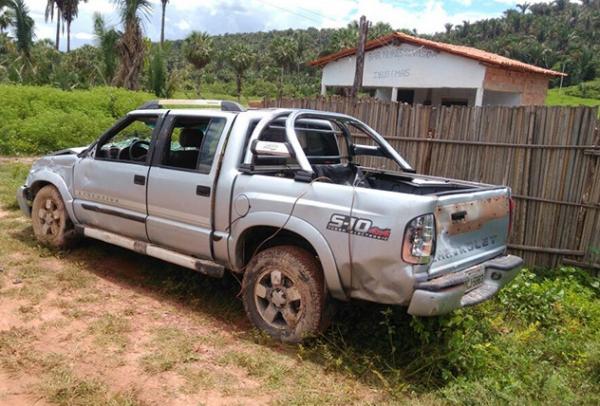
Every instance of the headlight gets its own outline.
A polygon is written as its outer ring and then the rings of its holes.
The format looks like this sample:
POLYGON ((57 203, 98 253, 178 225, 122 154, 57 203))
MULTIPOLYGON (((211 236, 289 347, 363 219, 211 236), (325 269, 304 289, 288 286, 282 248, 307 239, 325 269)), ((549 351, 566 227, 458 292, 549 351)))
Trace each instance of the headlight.
POLYGON ((428 264, 431 260, 434 248, 435 236, 435 219, 433 214, 427 214, 413 219, 408 225, 405 232, 402 250, 402 258, 406 263, 415 264, 428 264))

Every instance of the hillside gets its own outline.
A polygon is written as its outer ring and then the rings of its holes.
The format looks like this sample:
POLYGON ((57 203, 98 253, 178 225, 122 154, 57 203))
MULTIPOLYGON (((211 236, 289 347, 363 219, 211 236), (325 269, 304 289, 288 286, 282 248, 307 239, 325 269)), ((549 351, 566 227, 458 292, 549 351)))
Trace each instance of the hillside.
MULTIPOLYGON (((519 4, 516 8, 506 10, 501 17, 473 22, 466 21, 458 25, 446 24, 446 32, 422 36, 436 40, 475 47, 546 68, 565 72, 569 75, 564 81, 564 87, 595 79, 600 73, 600 0, 584 1, 580 4, 559 0, 549 4, 519 4)), ((302 83, 305 87, 298 92, 318 91, 318 71, 307 67, 303 63, 321 55, 356 45, 358 35, 357 23, 353 22, 346 27, 336 30, 311 28, 304 30, 292 30, 234 34, 213 37, 217 49, 226 49, 236 43, 243 42, 259 53, 259 58, 249 77, 270 80, 277 78, 278 70, 269 50, 280 40, 289 39, 290 65, 285 67, 289 74, 286 81, 292 87, 302 83)), ((227 68, 218 57, 216 62, 209 67, 209 75, 226 82, 232 78, 227 68)), ((397 30, 406 30, 412 27, 392 27, 387 24, 377 23, 370 30, 369 37, 373 38, 397 30)), ((406 31, 414 35, 418 33, 406 31)))
MULTIPOLYGON (((358 36, 357 22, 353 22, 340 29, 304 29, 205 36, 200 45, 208 63, 199 69, 191 64, 183 51, 183 41, 166 41, 164 51, 146 39, 141 47, 144 51, 144 60, 140 69, 138 82, 142 90, 153 92, 162 97, 182 94, 192 97, 215 95, 237 95, 239 86, 242 99, 282 96, 294 97, 313 95, 319 93, 320 71, 307 66, 306 62, 325 54, 356 45, 358 36)), ((574 4, 566 0, 557 0, 549 4, 520 4, 514 9, 507 9, 501 17, 474 22, 465 21, 455 26, 447 23, 445 32, 422 36, 441 41, 469 45, 540 66, 569 73, 562 85, 570 86, 595 79, 600 73, 600 0, 587 0, 574 4)), ((100 20, 94 28, 97 37, 96 46, 87 45, 67 53, 56 52, 51 41, 41 39, 27 46, 28 58, 24 56, 19 44, 12 37, 0 32, 0 83, 27 85, 46 85, 69 90, 109 85, 114 82, 118 57, 115 44, 120 35, 119 27, 110 27, 100 20)), ((368 35, 372 39, 398 29, 419 36, 408 27, 395 27, 379 22, 372 26, 368 35)), ((550 86, 555 87, 559 84, 554 81, 550 86)))
POLYGON ((436 39, 453 43, 473 46, 539 66, 565 72, 569 75, 564 81, 567 86, 596 78, 600 72, 600 0, 592 0, 582 1, 581 4, 571 3, 567 0, 559 0, 548 4, 541 3, 531 5, 526 2, 506 11, 502 17, 484 20, 473 23, 466 21, 458 26, 447 25, 447 32, 433 36, 436 39))
POLYGON ((561 88, 563 89, 555 88, 549 90, 546 100, 546 104, 552 106, 578 106, 582 105, 589 106, 600 106, 600 80, 588 82, 583 82, 577 85, 561 88))

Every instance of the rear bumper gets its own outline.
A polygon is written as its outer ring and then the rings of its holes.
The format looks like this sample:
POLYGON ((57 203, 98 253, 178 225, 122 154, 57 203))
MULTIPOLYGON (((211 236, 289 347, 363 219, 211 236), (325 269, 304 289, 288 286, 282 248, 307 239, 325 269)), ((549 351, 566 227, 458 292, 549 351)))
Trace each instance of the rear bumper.
POLYGON ((408 308, 408 314, 419 316, 432 316, 446 314, 456 309, 477 304, 489 299, 495 295, 498 291, 515 277, 522 268, 523 261, 519 256, 507 255, 492 259, 469 269, 447 275, 417 284, 408 308), (468 283, 469 273, 479 267, 483 268, 483 283, 473 289, 469 290, 468 283))
POLYGON ((31 217, 31 208, 29 205, 29 190, 26 186, 22 186, 17 190, 17 194, 16 196, 18 204, 21 210, 26 216, 31 217))

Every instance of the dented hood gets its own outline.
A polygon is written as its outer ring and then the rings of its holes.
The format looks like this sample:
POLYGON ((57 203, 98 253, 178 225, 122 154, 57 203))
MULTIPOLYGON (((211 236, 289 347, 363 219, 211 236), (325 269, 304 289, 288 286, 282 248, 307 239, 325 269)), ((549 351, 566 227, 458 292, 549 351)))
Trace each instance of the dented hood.
POLYGON ((61 150, 50 154, 51 156, 66 155, 74 154, 76 155, 82 152, 88 148, 88 146, 84 146, 82 147, 74 147, 61 150))

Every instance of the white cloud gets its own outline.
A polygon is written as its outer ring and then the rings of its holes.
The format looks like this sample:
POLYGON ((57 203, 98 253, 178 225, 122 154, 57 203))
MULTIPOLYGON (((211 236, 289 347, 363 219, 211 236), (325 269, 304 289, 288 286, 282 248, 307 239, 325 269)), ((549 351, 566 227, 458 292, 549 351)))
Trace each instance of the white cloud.
MULTIPOLYGON (((335 28, 342 27, 364 14, 373 22, 383 21, 395 28, 417 29, 418 33, 431 33, 444 30, 444 23, 458 24, 465 20, 473 22, 480 19, 497 16, 501 13, 490 14, 482 11, 493 2, 513 6, 520 1, 508 0, 487 0, 486 2, 469 0, 405 0, 401 1, 377 0, 304 0, 300 3, 292 0, 170 0, 166 12, 166 37, 170 39, 181 39, 188 35, 191 30, 206 31, 212 34, 259 31, 264 30, 313 27, 322 28, 335 28)), ((109 25, 120 25, 118 11, 112 0, 88 0, 88 3, 80 3, 80 12, 72 27, 73 37, 73 47, 92 42, 93 12, 101 12, 109 25)), ((35 21, 36 38, 55 38, 55 24, 51 22, 45 23, 44 16, 47 0, 25 0, 35 21)), ((153 13, 144 24, 145 34, 155 41, 159 38, 160 32, 161 0, 150 0, 153 6, 153 13)), ((550 2, 548 0, 528 1, 533 2, 550 2)))
POLYGON ((78 32, 72 35, 72 37, 76 39, 79 39, 88 41, 92 41, 96 38, 94 34, 89 33, 85 32, 78 32))
POLYGON ((454 24, 459 23, 465 20, 473 21, 493 17, 494 15, 474 11, 449 14, 444 6, 444 2, 439 0, 428 0, 421 9, 398 9, 393 5, 380 0, 368 0, 361 1, 356 13, 351 17, 355 19, 362 14, 368 15, 369 19, 373 21, 384 21, 389 23, 395 28, 416 29, 418 33, 432 33, 444 30, 444 24, 449 22, 454 24))
POLYGON ((191 27, 191 25, 184 19, 182 19, 176 24, 179 29, 183 31, 189 31, 191 27))
MULTIPOLYGON (((519 3, 524 3, 527 1, 523 1, 507 0, 492 0, 496 3, 504 4, 508 6, 512 5, 513 6, 519 3)), ((528 0, 527 2, 531 4, 540 3, 551 3, 555 0, 530 0, 529 2, 528 0)), ((570 0, 575 3, 577 3, 581 1, 574 0, 570 0)))
POLYGON ((36 25, 36 30, 35 34, 37 39, 50 39, 54 40, 56 35, 56 29, 55 27, 47 26, 41 26, 37 24, 36 25))
POLYGON ((79 13, 90 13, 99 12, 103 14, 115 12, 117 8, 116 4, 110 0, 90 0, 86 3, 79 2, 79 13))

